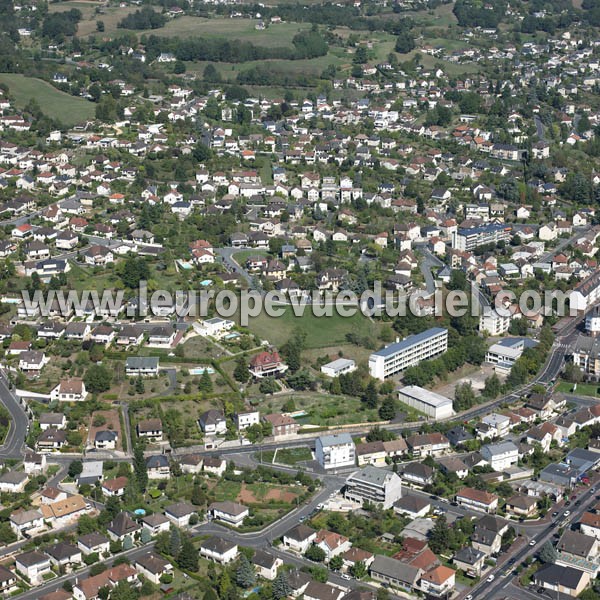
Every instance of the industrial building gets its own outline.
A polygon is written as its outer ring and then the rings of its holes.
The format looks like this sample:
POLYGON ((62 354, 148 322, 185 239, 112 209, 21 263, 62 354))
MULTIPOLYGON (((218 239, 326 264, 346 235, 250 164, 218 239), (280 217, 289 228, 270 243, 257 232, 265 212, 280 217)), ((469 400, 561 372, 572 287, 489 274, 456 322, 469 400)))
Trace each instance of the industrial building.
POLYGON ((431 417, 435 420, 438 420, 450 417, 455 414, 453 408, 453 401, 446 397, 418 386, 406 386, 398 390, 398 399, 405 404, 431 417))

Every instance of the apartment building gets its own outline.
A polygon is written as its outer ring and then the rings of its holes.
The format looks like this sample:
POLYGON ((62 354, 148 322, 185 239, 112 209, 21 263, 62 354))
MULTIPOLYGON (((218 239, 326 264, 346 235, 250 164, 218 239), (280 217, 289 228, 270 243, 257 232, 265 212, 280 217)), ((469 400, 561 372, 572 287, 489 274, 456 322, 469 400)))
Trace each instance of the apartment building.
POLYGON ((372 466, 368 466, 354 473, 346 480, 344 496, 349 500, 363 504, 368 502, 384 509, 390 508, 402 496, 402 486, 400 477, 395 473, 372 466))
POLYGON ((409 367, 416 365, 423 361, 443 354, 448 349, 448 330, 443 328, 432 328, 421 333, 409 336, 403 340, 392 344, 372 354, 369 359, 369 370, 372 377, 383 380, 403 371, 409 367))
POLYGON ((504 224, 491 224, 483 226, 470 228, 460 228, 452 235, 452 248, 464 251, 470 251, 484 245, 492 244, 496 244, 501 241, 509 241, 512 234, 512 226, 504 224))
POLYGON ((328 435, 319 437, 316 442, 315 451, 317 460, 322 467, 326 469, 334 469, 354 466, 356 458, 356 451, 354 442, 349 434, 344 433, 340 434, 328 435))

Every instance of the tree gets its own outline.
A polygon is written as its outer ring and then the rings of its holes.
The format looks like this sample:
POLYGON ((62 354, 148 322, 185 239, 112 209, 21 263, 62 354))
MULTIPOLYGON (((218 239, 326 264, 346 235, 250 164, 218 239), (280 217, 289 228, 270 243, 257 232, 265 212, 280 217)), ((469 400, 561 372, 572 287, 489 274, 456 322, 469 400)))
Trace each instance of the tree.
POLYGON ((333 557, 332 557, 329 563, 329 565, 330 569, 336 571, 341 569, 343 565, 343 559, 341 555, 337 555, 333 557))
POLYGON ((179 528, 172 526, 170 530, 169 549, 169 554, 174 557, 178 557, 181 549, 182 548, 181 535, 179 528))
POLYGON ((126 581, 120 581, 117 585, 110 590, 110 600, 138 600, 138 593, 135 587, 126 581))
POLYGON ((100 20, 99 20, 97 21, 96 22, 96 28, 98 32, 104 32, 105 30, 105 26, 104 21, 100 20))
POLYGON ((377 392, 377 388, 374 380, 372 378, 365 389, 362 399, 363 402, 367 408, 376 408, 378 401, 377 392))
POLYGON ((195 572, 198 570, 198 552, 195 548, 192 541, 189 537, 186 537, 183 542, 177 558, 177 565, 183 570, 195 572))
POLYGON ((257 423, 246 428, 245 433, 246 438, 253 444, 260 442, 264 437, 262 425, 257 423))
POLYGON ((450 542, 450 535, 447 522, 445 515, 441 515, 437 520, 430 534, 429 545, 432 551, 436 554, 444 553, 448 549, 450 542))
POLYGON ((133 255, 129 255, 119 269, 119 274, 124 285, 129 288, 132 289, 139 287, 140 282, 148 280, 150 276, 150 269, 145 259, 133 255))
POLYGON ((379 409, 379 417, 383 420, 391 420, 395 417, 396 411, 394 399, 390 394, 383 401, 379 409))
POLYGON ((204 369, 201 377, 198 386, 199 391, 205 394, 210 394, 213 390, 213 384, 207 369, 204 369))
POLYGON ((312 544, 307 550, 305 554, 306 558, 315 562, 324 562, 326 555, 325 551, 318 546, 312 544))
POLYGON ((282 571, 280 571, 273 582, 273 589, 272 587, 273 598, 276 600, 280 600, 287 597, 291 595, 292 589, 288 581, 286 573, 282 571))
POLYGON ((83 472, 83 464, 81 460, 74 460, 69 464, 68 473, 69 477, 74 479, 83 472))
POLYGON ((468 381, 457 385, 455 389, 455 399, 453 405, 454 411, 459 412, 471 408, 474 404, 476 399, 475 394, 470 381, 468 381))
POLYGON ((359 580, 363 578, 367 575, 367 568, 363 561, 359 561, 355 563, 350 567, 350 572, 352 576, 359 580))
POLYGON ((241 383, 246 383, 250 377, 250 373, 248 369, 247 365, 243 356, 240 356, 236 361, 236 366, 233 373, 235 380, 241 383))
POLYGON ((254 584, 256 580, 254 568, 244 554, 241 554, 237 567, 235 580, 237 585, 245 589, 251 588, 254 584))
POLYGON ((134 467, 134 473, 137 487, 140 492, 144 492, 148 483, 148 477, 144 455, 143 447, 141 444, 137 444, 134 450, 134 459, 133 463, 134 467))
POLYGON ((207 498, 201 487, 198 483, 195 483, 192 490, 191 503, 196 506, 205 506, 207 498))
POLYGON ((558 553, 557 551, 550 541, 547 541, 542 547, 539 553, 539 558, 543 563, 547 563, 554 564, 558 557, 558 553))
POLYGON ((494 399, 500 394, 502 386, 501 382, 499 378, 495 372, 487 378, 486 377, 484 388, 482 392, 483 396, 487 398, 494 399))
POLYGON ((149 529, 145 527, 143 527, 140 536, 140 540, 142 544, 146 544, 150 542, 152 538, 152 536, 149 529))
POLYGON ((123 545, 123 550, 125 551, 129 550, 134 547, 133 546, 133 541, 130 535, 128 535, 124 538, 123 545))
POLYGON ((112 373, 103 365, 94 364, 87 370, 84 376, 84 382, 87 390, 93 393, 99 393, 107 391, 110 387, 112 380, 112 373))
POLYGON ((415 42, 414 38, 409 31, 404 34, 400 35, 396 38, 395 51, 402 54, 406 54, 412 51, 415 47, 415 42))

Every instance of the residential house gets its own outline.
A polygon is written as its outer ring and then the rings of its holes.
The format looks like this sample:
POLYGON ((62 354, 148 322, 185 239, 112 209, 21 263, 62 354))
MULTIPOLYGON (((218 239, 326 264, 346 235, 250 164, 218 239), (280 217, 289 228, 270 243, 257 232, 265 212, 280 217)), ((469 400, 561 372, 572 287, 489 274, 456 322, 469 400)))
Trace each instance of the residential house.
POLYGON ((212 537, 201 542, 199 549, 200 556, 218 563, 221 564, 227 564, 235 560, 238 555, 238 548, 237 544, 218 537, 212 537))

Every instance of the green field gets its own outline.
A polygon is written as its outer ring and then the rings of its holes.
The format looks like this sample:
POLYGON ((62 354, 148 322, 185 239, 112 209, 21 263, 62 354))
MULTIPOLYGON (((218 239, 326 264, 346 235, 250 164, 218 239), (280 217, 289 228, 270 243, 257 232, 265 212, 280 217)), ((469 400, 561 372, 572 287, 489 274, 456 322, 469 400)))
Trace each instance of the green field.
MULTIPOLYGON (((276 451, 276 463, 294 466, 300 462, 304 462, 312 460, 312 451, 307 447, 299 447, 295 448, 282 448, 275 451, 262 452, 262 461, 272 463, 275 457, 275 453, 276 451)), ((259 453, 256 457, 260 457, 259 453)))
POLYGON ((578 383, 576 388, 574 389, 575 384, 564 381, 560 381, 557 386, 556 390, 562 393, 574 394, 597 397, 600 395, 600 384, 594 383, 578 383))
POLYGON ((293 37, 300 31, 310 29, 310 24, 282 23, 271 25, 263 30, 254 29, 258 20, 243 19, 215 18, 208 19, 200 17, 184 16, 168 21, 164 27, 152 31, 153 35, 169 37, 226 37, 231 40, 240 40, 250 42, 263 47, 291 47, 293 37))
POLYGON ((299 328, 306 333, 306 348, 324 348, 346 342, 346 334, 353 333, 367 337, 372 337, 378 346, 377 338, 380 327, 358 312, 352 317, 343 317, 335 312, 330 316, 318 317, 314 315, 310 306, 305 308, 303 316, 297 318, 290 307, 284 308, 284 314, 280 317, 270 317, 264 311, 257 317, 249 319, 248 327, 251 332, 277 346, 283 345, 292 335, 295 329, 299 328))
POLYGON ((57 120, 66 125, 74 125, 94 118, 95 108, 93 103, 81 98, 77 98, 56 89, 48 83, 39 79, 26 77, 19 74, 0 73, 0 82, 8 86, 10 95, 14 98, 17 108, 24 108, 32 98, 36 100, 44 113, 48 116, 57 120))

